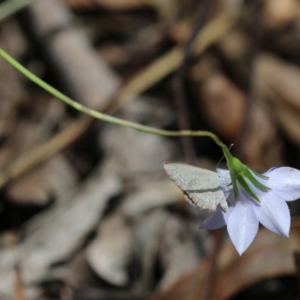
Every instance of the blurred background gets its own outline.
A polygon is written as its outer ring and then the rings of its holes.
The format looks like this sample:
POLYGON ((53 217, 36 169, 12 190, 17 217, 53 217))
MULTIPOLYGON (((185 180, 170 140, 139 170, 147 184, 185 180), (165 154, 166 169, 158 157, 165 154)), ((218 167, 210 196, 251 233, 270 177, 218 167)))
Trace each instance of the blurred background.
MULTIPOLYGON (((261 228, 254 242, 240 258, 227 236, 226 228, 209 232, 197 229, 208 214, 188 205, 179 189, 171 182, 163 170, 163 162, 179 161, 214 170, 223 156, 221 150, 210 138, 168 138, 144 133, 94 120, 68 107, 25 78, 0 58, 0 299, 126 300, 211 299, 297 299, 300 279, 300 207, 297 201, 289 204, 293 218, 290 238, 284 238, 261 228)), ((257 172, 265 172, 269 167, 286 165, 300 169, 300 2, 295 0, 9 0, 0 1, 0 46, 32 72, 73 99, 91 108, 134 122, 168 130, 192 129, 213 131, 228 145, 234 144, 232 152, 257 172)), ((223 158, 219 166, 226 166, 223 158)))

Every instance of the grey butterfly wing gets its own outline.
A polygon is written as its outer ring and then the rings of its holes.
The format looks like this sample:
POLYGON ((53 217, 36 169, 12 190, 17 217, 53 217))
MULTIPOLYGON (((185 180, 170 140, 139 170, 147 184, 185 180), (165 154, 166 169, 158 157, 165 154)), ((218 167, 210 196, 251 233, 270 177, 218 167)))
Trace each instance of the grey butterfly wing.
POLYGON ((176 184, 180 189, 185 190, 190 182, 195 179, 202 176, 202 171, 208 171, 203 169, 189 165, 181 163, 164 163, 164 168, 166 172, 169 176, 176 184))
POLYGON ((211 211, 216 211, 218 204, 225 213, 228 209, 228 205, 223 191, 221 180, 217 173, 206 170, 201 179, 199 178, 193 180, 188 184, 187 188, 184 192, 185 194, 185 198, 195 206, 197 206, 203 209, 211 211), (211 172, 211 174, 206 172, 211 172))
POLYGON ((165 170, 170 177, 175 183, 184 193, 185 198, 191 205, 199 207, 203 209, 211 211, 215 211, 219 204, 223 211, 227 211, 228 207, 224 194, 223 189, 222 181, 218 174, 218 173, 188 165, 179 163, 168 163, 164 165, 165 170))

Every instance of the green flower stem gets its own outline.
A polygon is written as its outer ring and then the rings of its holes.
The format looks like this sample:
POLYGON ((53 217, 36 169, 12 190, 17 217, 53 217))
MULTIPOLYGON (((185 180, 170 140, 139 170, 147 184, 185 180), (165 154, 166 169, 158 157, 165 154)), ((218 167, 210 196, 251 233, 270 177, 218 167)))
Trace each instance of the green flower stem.
POLYGON ((223 149, 228 147, 213 133, 208 131, 193 131, 189 130, 173 131, 163 130, 151 127, 138 124, 133 122, 127 121, 111 116, 102 113, 92 109, 86 107, 68 97, 39 78, 32 73, 20 64, 2 49, 0 47, 0 56, 21 73, 26 77, 55 97, 63 102, 68 105, 81 112, 94 118, 114 124, 130 128, 144 132, 168 137, 189 136, 203 136, 210 137, 213 141, 223 149))

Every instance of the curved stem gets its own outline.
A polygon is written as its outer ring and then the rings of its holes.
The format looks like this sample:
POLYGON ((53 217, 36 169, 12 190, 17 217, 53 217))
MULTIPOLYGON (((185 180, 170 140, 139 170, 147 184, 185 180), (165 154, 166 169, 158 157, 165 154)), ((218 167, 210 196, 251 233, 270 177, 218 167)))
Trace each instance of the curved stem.
POLYGON ((228 148, 217 136, 217 135, 209 131, 195 131, 187 130, 173 131, 163 130, 152 127, 141 125, 140 124, 124 120, 108 115, 104 114, 100 112, 89 108, 73 100, 48 84, 39 78, 24 67, 15 60, 8 54, 4 50, 0 48, 0 56, 21 73, 26 77, 52 95, 66 104, 81 112, 94 118, 114 124, 127 127, 144 132, 158 135, 170 137, 187 136, 203 136, 210 137, 218 145, 223 149, 228 148))

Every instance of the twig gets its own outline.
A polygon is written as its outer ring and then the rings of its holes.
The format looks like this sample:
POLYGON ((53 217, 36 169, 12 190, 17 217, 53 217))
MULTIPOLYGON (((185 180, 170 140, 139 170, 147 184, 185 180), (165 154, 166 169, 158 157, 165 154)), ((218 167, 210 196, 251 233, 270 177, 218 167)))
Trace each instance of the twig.
MULTIPOLYGON (((177 46, 161 56, 148 66, 136 73, 136 75, 120 90, 115 99, 114 104, 110 109, 114 109, 129 100, 140 94, 158 82, 165 77, 178 69, 182 63, 184 58, 183 51, 183 47, 177 46)), ((237 18, 234 16, 226 14, 221 14, 207 24, 205 28, 196 37, 192 50, 192 55, 198 55, 203 52, 206 48, 214 43, 230 30, 236 22, 237 18)))
POLYGON ((213 284, 215 280, 215 275, 217 262, 218 254, 220 250, 222 240, 224 233, 224 228, 223 228, 216 230, 214 233, 214 242, 211 256, 210 256, 207 268, 206 284, 203 286, 205 287, 202 293, 201 300, 210 300, 212 295, 212 292, 213 284))
POLYGON ((261 43, 263 38, 262 21, 262 4, 260 0, 255 0, 250 4, 253 5, 252 12, 253 16, 252 23, 250 29, 251 47, 249 51, 248 62, 247 68, 248 72, 247 77, 244 84, 244 88, 246 93, 246 104, 244 110, 244 121, 241 128, 236 142, 235 153, 238 156, 242 158, 244 154, 244 150, 242 149, 241 145, 245 145, 242 142, 246 134, 249 127, 250 122, 250 116, 251 108, 253 104, 254 96, 253 85, 255 72, 254 71, 255 63, 261 47, 261 43))
POLYGON ((63 130, 50 139, 49 141, 45 142, 16 159, 11 163, 5 167, 1 169, 0 176, 0 188, 9 182, 9 181, 18 177, 29 169, 36 166, 52 156, 62 150, 62 145, 67 145, 74 141, 79 136, 88 128, 91 122, 91 118, 84 116, 67 126, 67 128, 63 130))
MULTIPOLYGON (((173 88, 175 104, 177 108, 177 118, 180 130, 185 129, 192 127, 190 126, 189 115, 186 100, 184 88, 184 80, 186 72, 186 68, 190 57, 193 44, 198 34, 204 26, 208 16, 210 9, 213 4, 214 0, 205 0, 200 4, 200 8, 198 13, 196 14, 197 16, 196 22, 191 35, 185 46, 184 45, 183 54, 184 54, 183 61, 173 80, 173 88)), ((191 137, 182 137, 181 140, 184 152, 189 163, 193 163, 196 157, 195 149, 191 137)))

